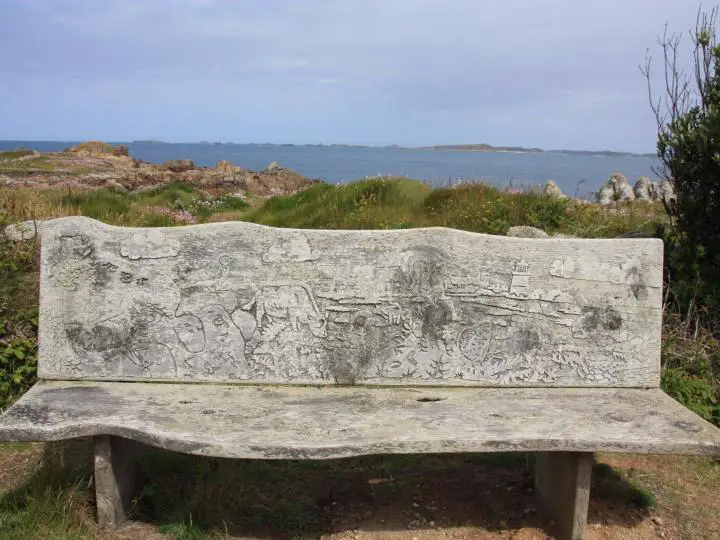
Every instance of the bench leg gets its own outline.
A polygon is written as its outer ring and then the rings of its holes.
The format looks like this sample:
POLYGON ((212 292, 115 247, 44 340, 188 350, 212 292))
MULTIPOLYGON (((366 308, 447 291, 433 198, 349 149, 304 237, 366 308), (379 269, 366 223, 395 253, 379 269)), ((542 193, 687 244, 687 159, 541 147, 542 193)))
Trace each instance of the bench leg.
POLYGON ((535 490, 547 512, 557 521, 558 540, 585 540, 587 523, 592 465, 592 453, 572 452, 542 452, 536 454, 535 477, 535 490))
POLYGON ((134 488, 134 469, 135 445, 133 441, 120 437, 104 435, 94 437, 94 478, 96 494, 98 523, 101 528, 114 528, 127 519, 132 495, 134 488))

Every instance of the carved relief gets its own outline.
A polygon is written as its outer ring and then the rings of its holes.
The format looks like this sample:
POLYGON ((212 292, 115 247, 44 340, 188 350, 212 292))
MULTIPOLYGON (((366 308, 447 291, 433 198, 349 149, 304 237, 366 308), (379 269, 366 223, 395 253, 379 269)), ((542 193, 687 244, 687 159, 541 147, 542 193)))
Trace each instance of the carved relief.
POLYGON ((348 271, 333 273, 332 266, 342 259, 325 259, 326 250, 346 250, 348 246, 312 247, 306 236, 295 234, 270 244, 248 244, 245 253, 215 247, 206 254, 198 245, 188 248, 179 241, 144 232, 100 248, 86 235, 58 236, 49 260, 48 279, 72 298, 81 293, 92 299, 93 307, 85 317, 74 307, 63 315, 64 335, 75 355, 62 361, 64 371, 78 375, 89 372, 121 377, 258 380, 352 383, 413 380, 429 383, 536 384, 617 384, 625 375, 628 364, 641 355, 647 341, 628 339, 637 322, 628 317, 626 302, 643 303, 646 276, 638 260, 599 262, 594 268, 567 257, 541 265, 522 256, 457 263, 442 248, 414 245, 401 249, 384 248, 389 255, 345 265, 348 271), (599 294, 582 284, 589 279, 615 286, 616 295, 599 294), (112 310, 101 302, 100 288, 115 294, 112 310))
POLYGON ((141 233, 134 234, 126 241, 121 244, 120 251, 120 255, 131 260, 146 259, 158 259, 176 257, 180 250, 180 246, 178 242, 168 239, 163 231, 156 229, 151 229, 141 233))
POLYGON ((283 240, 273 244, 263 256, 262 260, 269 263, 288 262, 303 262, 316 260, 319 258, 312 250, 307 238, 303 235, 290 240, 283 240))

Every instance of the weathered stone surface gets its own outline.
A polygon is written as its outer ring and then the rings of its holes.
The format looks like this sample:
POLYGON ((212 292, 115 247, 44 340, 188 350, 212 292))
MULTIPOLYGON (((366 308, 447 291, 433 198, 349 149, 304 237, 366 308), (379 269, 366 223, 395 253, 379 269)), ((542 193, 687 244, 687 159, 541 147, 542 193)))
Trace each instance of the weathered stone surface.
POLYGON ((326 459, 368 454, 456 452, 535 451, 674 453, 720 456, 720 431, 657 389, 552 388, 324 387, 282 386, 206 385, 71 381, 44 381, 37 384, 0 418, 0 440, 52 440, 109 433, 175 451, 203 455, 242 458, 299 458, 326 459))
POLYGON ((548 238, 549 236, 546 232, 540 229, 530 226, 515 226, 509 228, 507 232, 507 236, 513 237, 530 238, 548 238))
POLYGON ((164 167, 169 170, 173 172, 183 172, 191 170, 195 168, 193 161, 188 159, 180 159, 178 160, 169 160, 164 163, 164 167))
POLYGON ((597 192, 597 202, 601 205, 605 206, 611 204, 615 199, 614 191, 612 187, 605 185, 597 192))
POLYGON ((136 445, 134 441, 118 437, 106 435, 99 435, 94 437, 94 475, 98 520, 98 524, 103 528, 115 527, 125 521, 129 510, 134 489, 135 472, 135 455, 136 445))
POLYGON ((638 200, 643 200, 648 201, 655 200, 655 196, 656 186, 647 176, 642 176, 636 183, 633 189, 634 190, 635 198, 638 200))
POLYGON ((558 535, 558 540, 586 540, 586 531, 591 482, 592 462, 592 453, 568 452, 543 452, 536 455, 535 472, 535 481, 536 491, 547 511, 555 518, 558 535))
POLYGON ((610 177, 597 193, 597 202, 602 205, 606 205, 615 202, 622 202, 635 200, 635 193, 624 175, 617 173, 613 173, 610 177))
POLYGON ((45 221, 41 220, 30 220, 28 221, 20 222, 7 225, 4 229, 4 234, 9 240, 18 241, 34 239, 37 233, 41 231, 45 221))
POLYGON ((84 217, 49 220, 43 230, 39 372, 40 378, 69 379, 292 382, 297 383, 642 387, 659 386, 662 265, 662 241, 654 239, 624 240, 528 239, 485 235, 440 228, 386 231, 336 231, 277 229, 238 221, 178 228, 137 229, 108 226, 84 217))

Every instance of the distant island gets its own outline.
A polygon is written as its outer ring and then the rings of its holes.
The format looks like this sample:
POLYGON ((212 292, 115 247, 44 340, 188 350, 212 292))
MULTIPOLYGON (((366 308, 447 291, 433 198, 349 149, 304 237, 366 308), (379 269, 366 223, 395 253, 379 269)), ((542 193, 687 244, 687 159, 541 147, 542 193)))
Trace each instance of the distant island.
POLYGON ((495 146, 487 144, 461 144, 457 145, 436 145, 419 148, 425 150, 451 150, 481 152, 500 152, 523 153, 535 154, 536 153, 547 153, 586 156, 627 157, 639 156, 644 157, 655 157, 655 153, 636 153, 620 151, 598 150, 545 150, 538 148, 530 148, 514 146, 495 146))
POLYGON ((527 153, 541 153, 545 151, 539 148, 530 148, 510 146, 494 146, 487 144, 461 144, 459 145, 437 145, 426 147, 421 147, 421 149, 430 150, 456 150, 482 152, 504 152, 527 153))

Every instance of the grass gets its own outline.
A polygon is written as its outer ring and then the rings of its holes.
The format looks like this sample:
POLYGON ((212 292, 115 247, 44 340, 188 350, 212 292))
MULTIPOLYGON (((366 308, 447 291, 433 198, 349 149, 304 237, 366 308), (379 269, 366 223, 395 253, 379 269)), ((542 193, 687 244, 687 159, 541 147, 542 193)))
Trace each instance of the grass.
MULTIPOLYGON (((68 169, 68 167, 51 158, 45 156, 39 155, 31 159, 21 160, 13 160, 0 162, 0 173, 6 173, 27 172, 38 171, 42 172, 59 171, 68 169)), ((83 172, 86 170, 76 166, 72 167, 73 172, 83 172)))
MULTIPOLYGON (((141 447, 136 477, 137 495, 133 502, 132 518, 145 525, 144 533, 159 532, 175 539, 206 539, 232 536, 266 538, 315 538, 338 531, 367 527, 372 523, 387 530, 434 527, 450 528, 470 525, 496 530, 518 527, 543 527, 536 511, 528 512, 536 503, 532 489, 533 455, 521 453, 480 454, 447 454, 368 456, 331 461, 263 460, 236 460, 198 457, 141 447)), ((34 458, 23 477, 3 493, 0 482, 0 539, 43 538, 97 538, 91 478, 91 441, 87 438, 19 449, 34 458)), ((594 505, 611 501, 616 521, 637 521, 657 503, 633 471, 598 463, 594 468, 594 505)), ((10 454, 0 451, 0 459, 10 454)))
POLYGON ((274 197, 247 214, 244 219, 269 225, 284 227, 342 229, 385 229, 441 226, 491 234, 505 234, 509 226, 526 225, 540 228, 549 233, 559 233, 589 237, 613 237, 626 232, 652 229, 656 223, 663 219, 660 207, 642 203, 628 204, 611 213, 594 205, 586 205, 555 199, 536 192, 510 193, 485 184, 471 184, 448 188, 431 188, 421 182, 400 178, 396 179, 368 180, 341 186, 319 184, 293 196, 274 197))
POLYGON ((18 148, 19 149, 8 151, 0 151, 0 160, 15 159, 36 153, 30 149, 18 148))
POLYGON ((421 182, 403 178, 366 180, 344 185, 316 184, 298 194, 253 201, 221 194, 211 195, 187 184, 170 184, 148 191, 128 193, 109 188, 78 191, 57 189, 39 190, 0 189, 0 209, 12 221, 68 215, 85 215, 108 223, 131 226, 153 226, 188 223, 178 212, 190 213, 194 221, 243 220, 281 227, 343 229, 388 229, 439 226, 492 234, 505 234, 509 227, 519 225, 535 226, 548 232, 587 237, 614 237, 630 231, 651 231, 663 218, 662 208, 654 204, 630 203, 613 210, 555 199, 536 192, 510 193, 485 184, 471 184, 448 188, 432 188, 421 182), (158 214, 162 208, 168 213, 158 214))

